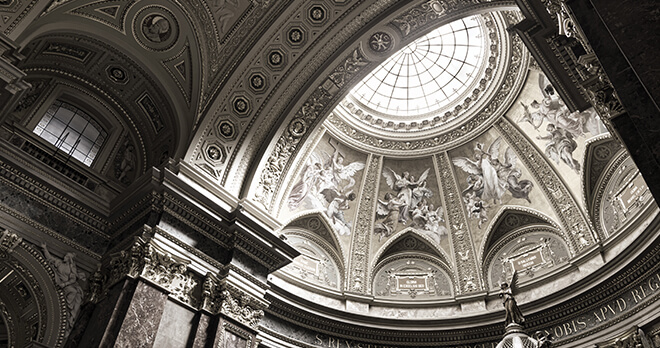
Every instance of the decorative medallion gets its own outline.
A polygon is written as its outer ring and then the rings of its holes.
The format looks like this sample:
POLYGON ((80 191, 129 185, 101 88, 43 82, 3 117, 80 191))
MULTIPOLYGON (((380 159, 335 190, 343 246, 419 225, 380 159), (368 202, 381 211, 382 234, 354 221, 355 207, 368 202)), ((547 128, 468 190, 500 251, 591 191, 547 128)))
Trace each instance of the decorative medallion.
POLYGON ((236 96, 233 100, 232 104, 234 112, 240 116, 245 116, 249 113, 251 108, 249 100, 246 97, 242 96, 236 96))
POLYGON ((311 23, 315 25, 319 25, 324 23, 326 21, 327 17, 327 11, 323 6, 319 5, 315 5, 309 8, 308 17, 311 23))
POLYGON ((120 84, 126 84, 128 81, 128 75, 124 69, 120 67, 116 66, 109 66, 106 70, 109 79, 114 82, 120 84))
POLYGON ((295 27, 290 28, 286 35, 287 41, 291 46, 296 47, 300 46, 304 43, 306 38, 306 34, 303 28, 298 26, 293 26, 295 27))
POLYGON ((272 49, 267 55, 267 63, 270 68, 274 70, 279 70, 283 68, 286 64, 286 57, 284 53, 281 49, 277 48, 276 49, 272 49))
POLYGON ((232 140, 236 135, 235 127, 231 121, 227 120, 223 120, 219 123, 218 128, 218 133, 224 137, 230 140, 232 140))
POLYGON ((388 51, 393 45, 393 41, 391 36, 387 33, 383 32, 376 32, 370 37, 369 42, 369 47, 375 52, 379 53, 388 51))
POLYGON ((207 158, 212 162, 223 162, 226 157, 226 153, 225 148, 221 146, 216 144, 210 144, 206 149, 205 153, 207 158))
POLYGON ((292 136, 296 138, 298 138, 305 134, 307 129, 307 126, 305 122, 302 118, 297 118, 292 121, 289 125, 289 132, 290 130, 292 136))
POLYGON ((164 51, 172 47, 178 38, 179 30, 178 24, 173 14, 163 7, 157 6, 148 6, 141 10, 135 17, 133 28, 135 37, 140 45, 147 49, 158 51, 164 51))
POLYGON ((266 90, 267 86, 267 80, 265 76, 260 72, 256 72, 252 74, 251 74, 249 78, 249 84, 252 90, 258 93, 260 93, 266 90))

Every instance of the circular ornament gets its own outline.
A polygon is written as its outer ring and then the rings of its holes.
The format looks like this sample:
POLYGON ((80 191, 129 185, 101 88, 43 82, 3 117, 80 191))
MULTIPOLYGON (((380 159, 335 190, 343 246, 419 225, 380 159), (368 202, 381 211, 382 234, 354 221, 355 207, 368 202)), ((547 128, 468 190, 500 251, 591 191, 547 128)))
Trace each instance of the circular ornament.
POLYGON ((133 29, 135 37, 139 44, 147 49, 157 51, 164 51, 172 47, 178 38, 179 30, 178 24, 173 14, 165 8, 160 6, 147 6, 141 10, 135 17, 133 29))

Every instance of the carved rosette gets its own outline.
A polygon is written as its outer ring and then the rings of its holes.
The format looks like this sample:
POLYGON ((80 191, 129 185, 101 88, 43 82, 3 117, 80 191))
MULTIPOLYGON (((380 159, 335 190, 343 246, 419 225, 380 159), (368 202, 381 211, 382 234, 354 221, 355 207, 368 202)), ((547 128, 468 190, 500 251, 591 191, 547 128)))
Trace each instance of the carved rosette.
POLYGON ((454 255, 456 262, 455 281, 457 294, 461 294, 478 291, 482 289, 481 273, 476 270, 478 269, 470 233, 468 226, 467 219, 463 210, 463 205, 462 198, 457 189, 458 186, 452 173, 452 167, 447 153, 441 153, 436 156, 439 171, 441 176, 442 190, 444 194, 444 206, 447 207, 447 215, 451 233, 451 240, 453 245, 454 255))
POLYGON ((506 139, 508 144, 515 149, 516 153, 523 154, 520 158, 539 183, 561 221, 563 227, 561 234, 569 243, 571 253, 575 254, 592 245, 596 242, 590 223, 585 218, 576 201, 541 153, 523 136, 521 132, 503 117, 495 126, 506 139))
POLYGON ((360 293, 366 293, 371 285, 367 285, 366 282, 369 276, 367 273, 371 231, 373 230, 372 221, 374 206, 376 199, 377 189, 382 157, 376 156, 371 156, 366 170, 364 183, 358 207, 358 212, 357 223, 354 229, 350 255, 349 274, 345 283, 346 291, 360 293))

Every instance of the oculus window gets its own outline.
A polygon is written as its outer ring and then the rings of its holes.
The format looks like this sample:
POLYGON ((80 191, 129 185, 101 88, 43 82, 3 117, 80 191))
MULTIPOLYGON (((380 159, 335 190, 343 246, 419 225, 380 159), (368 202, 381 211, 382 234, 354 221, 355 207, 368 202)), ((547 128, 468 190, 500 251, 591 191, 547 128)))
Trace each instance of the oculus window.
POLYGON ((56 100, 46 112, 40 121, 36 126, 33 132, 65 153, 70 157, 72 157, 89 167, 92 163, 107 135, 107 134, 94 119, 82 110, 68 103, 58 100, 56 100))
POLYGON ((474 16, 452 22, 437 29, 411 43, 388 59, 373 71, 352 90, 352 95, 358 103, 379 113, 404 118, 431 113, 449 106, 474 85, 485 63, 485 29, 479 20, 479 16, 474 16))

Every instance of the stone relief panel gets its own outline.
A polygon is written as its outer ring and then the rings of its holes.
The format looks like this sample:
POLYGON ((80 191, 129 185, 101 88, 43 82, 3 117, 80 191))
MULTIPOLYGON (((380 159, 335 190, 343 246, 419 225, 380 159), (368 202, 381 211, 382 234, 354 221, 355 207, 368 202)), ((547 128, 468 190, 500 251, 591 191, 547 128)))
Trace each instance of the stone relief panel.
POLYGON ((348 241, 355 221, 356 207, 356 200, 360 191, 363 172, 365 166, 366 156, 345 146, 340 144, 334 139, 326 135, 321 140, 315 149, 306 160, 303 169, 282 205, 287 205, 280 217, 287 219, 297 213, 312 210, 324 212, 334 229, 340 236, 345 236, 342 241, 348 241))
POLYGON ((413 231, 422 236, 441 249, 449 250, 448 232, 443 205, 434 163, 431 157, 412 160, 385 159, 380 174, 379 186, 373 229, 372 250, 377 250, 390 241, 394 235, 400 235, 408 231, 413 231))
MULTIPOLYGON (((593 137, 607 133, 606 129, 595 110, 591 108, 581 112, 571 112, 545 76, 540 71, 530 70, 527 81, 516 102, 505 116, 518 126, 521 130, 541 152, 567 185, 574 197, 580 197, 582 193, 582 174, 584 167, 585 141, 593 137)), ((583 201, 577 201, 585 209, 583 201)))
POLYGON ((596 198, 597 227, 604 237, 608 238, 614 235, 619 231, 623 230, 628 226, 654 202, 653 198, 645 181, 638 169, 629 155, 625 154, 617 159, 613 166, 608 172, 596 198))
POLYGON ((519 283, 528 281, 550 272, 568 261, 570 256, 568 247, 562 239, 548 227, 536 227, 532 228, 524 228, 511 233, 498 241, 488 252, 484 260, 484 270, 489 289, 499 289, 500 283, 505 282, 512 278, 513 272, 517 273, 519 283))
POLYGON ((444 269, 440 266, 438 261, 431 257, 427 257, 419 255, 401 255, 384 260, 375 271, 373 282, 373 295, 377 297, 390 298, 400 300, 425 300, 452 296, 452 290, 453 286, 451 282, 450 277, 444 269))
POLYGON ((332 255, 327 246, 324 249, 319 243, 305 237, 304 235, 295 233, 287 233, 287 242, 302 254, 293 260, 293 262, 282 269, 283 272, 305 282, 320 286, 337 290, 341 290, 341 276, 340 267, 337 263, 337 255, 332 255))
POLYGON ((532 208, 544 212, 552 212, 551 208, 533 177, 523 163, 519 159, 520 154, 511 146, 507 143, 506 139, 492 129, 483 135, 461 147, 449 152, 453 165, 462 200, 475 246, 481 245, 486 233, 493 224, 493 219, 503 207, 512 205, 532 208))

